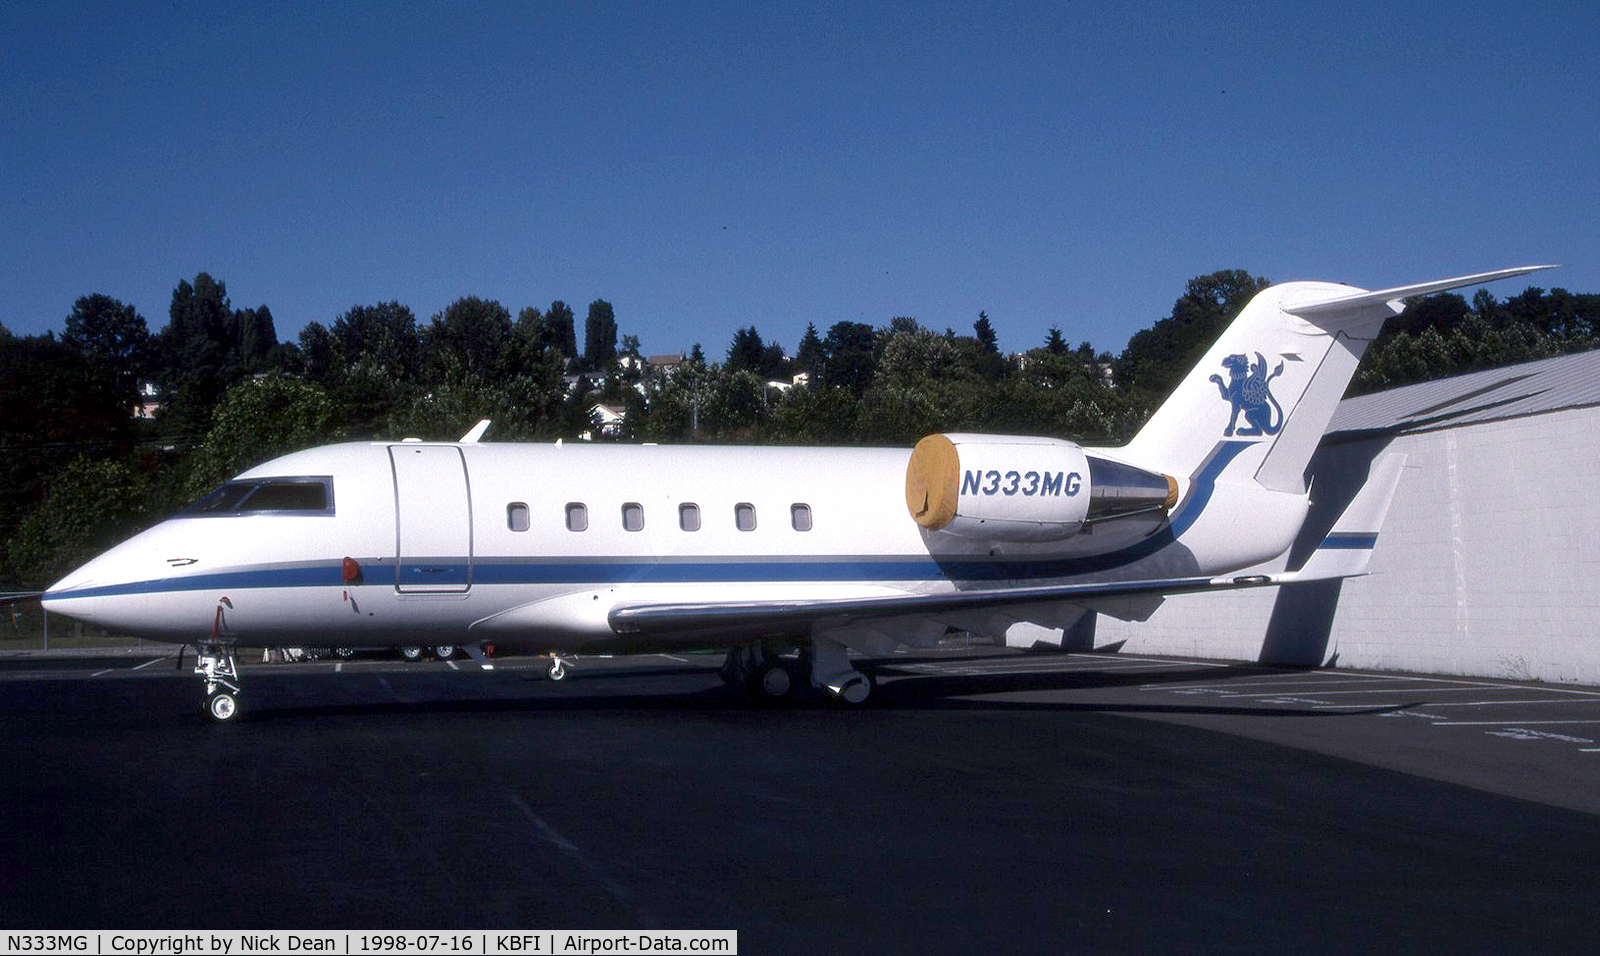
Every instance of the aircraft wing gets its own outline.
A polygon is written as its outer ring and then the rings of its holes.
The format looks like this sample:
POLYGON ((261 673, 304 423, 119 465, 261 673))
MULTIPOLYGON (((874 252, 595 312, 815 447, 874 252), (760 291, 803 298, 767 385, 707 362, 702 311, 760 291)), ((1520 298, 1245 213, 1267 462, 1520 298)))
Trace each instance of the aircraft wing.
POLYGON ((44 592, 40 591, 28 591, 26 592, 0 592, 0 606, 38 601, 44 592))
POLYGON ((855 599, 732 603, 709 602, 620 605, 609 611, 608 621, 618 635, 649 636, 696 634, 703 636, 736 635, 743 639, 804 633, 814 623, 840 623, 908 616, 922 616, 964 611, 980 611, 1047 603, 1066 603, 1103 598, 1154 594, 1165 595, 1189 592, 1281 584, 1272 575, 1254 575, 1237 578, 1179 578, 1118 582, 1097 582, 966 591, 930 595, 912 593, 855 599))

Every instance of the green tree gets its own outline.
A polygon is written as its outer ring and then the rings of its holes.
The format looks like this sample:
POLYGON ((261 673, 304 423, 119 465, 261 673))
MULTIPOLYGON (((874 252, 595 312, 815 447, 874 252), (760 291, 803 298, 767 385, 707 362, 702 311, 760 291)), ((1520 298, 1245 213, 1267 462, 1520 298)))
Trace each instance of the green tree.
POLYGON ((1189 280, 1184 295, 1175 302, 1171 315, 1158 321, 1150 328, 1136 333, 1114 365, 1116 381, 1122 388, 1144 391, 1164 398, 1199 360, 1210 345, 1255 294, 1271 284, 1265 279, 1241 270, 1224 270, 1189 280))
POLYGON ((590 304, 586 321, 584 358, 586 367, 595 371, 603 371, 615 360, 618 329, 612 305, 603 299, 598 299, 590 304))
POLYGON ((161 420, 169 431, 191 432, 203 429, 215 404, 230 384, 242 373, 236 358, 236 342, 225 284, 201 271, 192 283, 182 279, 174 290, 169 311, 169 322, 158 337, 162 402, 161 420))
POLYGON ((724 368, 712 378, 709 388, 704 392, 700 413, 700 424, 702 435, 718 439, 751 440, 766 415, 765 384, 761 377, 749 369, 729 370, 724 368))
POLYGON ((423 345, 431 366, 429 381, 434 384, 471 378, 494 379, 507 374, 512 356, 512 325, 508 310, 498 302, 469 296, 455 301, 441 313, 434 316, 430 325, 423 333, 423 345))
POLYGON ((276 374, 245 380, 230 388, 216 408, 211 429, 191 458, 189 474, 184 484, 187 496, 191 501, 243 470, 289 452, 323 443, 336 437, 337 429, 333 403, 320 386, 276 374))
POLYGON ((843 321, 832 326, 822 343, 823 360, 822 385, 846 388, 859 397, 871 383, 876 361, 876 334, 872 327, 862 323, 843 321))
POLYGON ((930 432, 966 427, 981 421, 992 392, 979 368, 998 356, 974 339, 963 340, 921 328, 913 319, 894 322, 888 334, 880 335, 881 353, 871 386, 862 396, 856 433, 868 441, 898 444, 911 442, 930 432))
POLYGON ((575 318, 573 310, 563 300, 554 300, 545 315, 544 323, 548 331, 547 348, 553 347, 570 359, 576 359, 580 354, 576 345, 575 318))
POLYGON ((775 441, 794 444, 828 444, 859 442, 855 429, 860 416, 860 400, 847 388, 826 386, 814 381, 808 385, 791 388, 770 411, 768 422, 768 437, 775 441))
POLYGON ((797 371, 807 374, 813 382, 820 381, 825 358, 823 344, 814 324, 808 323, 807 329, 799 343, 795 357, 797 371))
POLYGON ((388 416, 415 395, 420 387, 422 360, 422 337, 411 309, 393 301, 354 307, 334 321, 331 333, 337 342, 340 365, 329 393, 346 428, 356 436, 377 436, 388 416))
POLYGON ((999 352, 996 334, 993 329, 991 322, 984 311, 980 310, 979 316, 974 324, 975 337, 985 350, 998 354, 999 352))
POLYGON ((40 504, 49 489, 48 478, 81 454, 109 454, 128 435, 131 410, 80 350, 50 335, 22 336, 0 335, 0 426, 0 543, 10 538, 24 515, 40 504))
POLYGON ((748 370, 760 370, 764 345, 759 334, 754 326, 737 329, 727 352, 726 368, 731 371, 748 370))
POLYGON ((256 308, 235 311, 230 318, 235 340, 235 354, 241 373, 250 374, 266 371, 271 368, 274 351, 279 344, 272 315, 266 304, 256 308))
POLYGON ((95 379, 105 387, 122 407, 130 410, 139 401, 139 385, 151 374, 154 355, 154 343, 145 320, 133 307, 107 296, 97 294, 79 298, 67 318, 62 341, 79 352, 88 364, 95 379))
POLYGON ((7 562, 16 581, 26 587, 42 588, 146 524, 145 509, 148 487, 138 473, 120 460, 79 457, 49 478, 48 493, 39 506, 25 516, 7 543, 7 562))

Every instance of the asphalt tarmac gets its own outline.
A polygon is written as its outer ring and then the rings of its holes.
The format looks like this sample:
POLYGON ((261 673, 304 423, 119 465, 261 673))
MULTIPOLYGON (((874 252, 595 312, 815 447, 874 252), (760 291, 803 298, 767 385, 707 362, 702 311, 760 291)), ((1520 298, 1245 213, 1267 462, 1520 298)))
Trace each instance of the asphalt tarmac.
POLYGON ((1030 656, 985 649, 874 661, 881 687, 868 707, 753 707, 720 685, 712 657, 581 660, 563 683, 549 682, 540 661, 516 658, 485 674, 468 662, 407 664, 381 660, 244 667, 243 720, 215 727, 198 718, 199 679, 148 656, 0 660, 0 921, 10 928, 77 929, 738 929, 741 953, 904 952, 1199 953, 1516 952, 1583 949, 1592 935, 1592 879, 1600 852, 1600 689, 1094 655, 1030 656))

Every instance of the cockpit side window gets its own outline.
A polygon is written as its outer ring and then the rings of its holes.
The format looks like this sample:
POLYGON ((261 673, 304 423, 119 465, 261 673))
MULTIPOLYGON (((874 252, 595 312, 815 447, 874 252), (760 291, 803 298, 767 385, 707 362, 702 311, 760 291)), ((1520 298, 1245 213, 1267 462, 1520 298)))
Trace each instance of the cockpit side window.
POLYGON ((231 482, 210 493, 181 513, 183 516, 200 517, 266 513, 278 515, 332 515, 334 511, 332 478, 323 476, 255 479, 231 482))
POLYGON ((253 482, 231 482, 210 492, 182 512, 187 515, 204 514, 222 514, 231 513, 243 498, 256 488, 253 482))

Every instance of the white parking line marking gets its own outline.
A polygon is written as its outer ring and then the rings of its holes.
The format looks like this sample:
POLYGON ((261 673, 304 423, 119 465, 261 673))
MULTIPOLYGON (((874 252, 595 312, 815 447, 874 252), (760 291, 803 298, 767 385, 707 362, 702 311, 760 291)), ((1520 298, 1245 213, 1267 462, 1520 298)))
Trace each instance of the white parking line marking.
POLYGON ((157 658, 136 666, 131 670, 135 671, 140 670, 153 664, 162 662, 172 658, 168 657, 161 658, 157 658))
POLYGON ((1600 700, 1581 698, 1545 698, 1547 699, 1491 701, 1458 702, 1448 703, 1429 703, 1420 705, 1426 707, 1472 707, 1502 705, 1568 704, 1577 704, 1600 705, 1600 700))
POLYGON ((1186 660, 1169 660, 1136 657, 1123 655, 1101 654, 1085 652, 1074 652, 1072 656, 1098 660, 1128 660, 1179 667, 1197 667, 1226 668, 1238 665, 1222 662, 1213 662, 1186 660))
MULTIPOLYGON (((1381 688, 1379 689, 1348 691, 1318 691, 1306 692, 1322 696, 1374 694, 1412 694, 1425 693, 1432 694, 1457 692, 1462 693, 1481 692, 1481 688, 1381 688)), ((1276 697, 1283 696, 1280 692, 1265 694, 1235 694, 1231 696, 1237 699, 1276 697)))
POLYGON ((446 662, 451 669, 458 671, 460 670, 455 661, 451 660, 447 660, 446 662))
MULTIPOLYGON (((1313 709, 1323 710, 1344 709, 1367 710, 1389 706, 1402 706, 1398 703, 1391 705, 1381 702, 1367 702, 1359 704, 1316 704, 1313 709)), ((1415 716, 1427 717, 1429 715, 1416 714, 1415 716)), ((1443 718, 1433 718, 1428 719, 1443 720, 1443 718)))
MULTIPOLYGON (((1324 686, 1331 684, 1347 685, 1348 684, 1393 683, 1397 678, 1355 678, 1331 674, 1319 680, 1304 678, 1285 680, 1250 681, 1238 680, 1226 680, 1227 687, 1292 686, 1308 684, 1324 686), (1334 680, 1337 676, 1345 679, 1334 680)), ((1209 687, 1217 686, 1217 681, 1204 684, 1195 684, 1185 685, 1179 684, 1165 685, 1159 684, 1145 685, 1149 688, 1179 689, 1209 687)))
POLYGON ((1529 725, 1558 724, 1600 724, 1600 719, 1543 719, 1528 721, 1477 721, 1473 722, 1444 720, 1440 721, 1435 721, 1434 726, 1447 726, 1451 727, 1466 726, 1481 726, 1514 727, 1529 725))
POLYGON ((107 674, 111 673, 116 669, 105 669, 91 674, 91 677, 98 677, 107 674))

